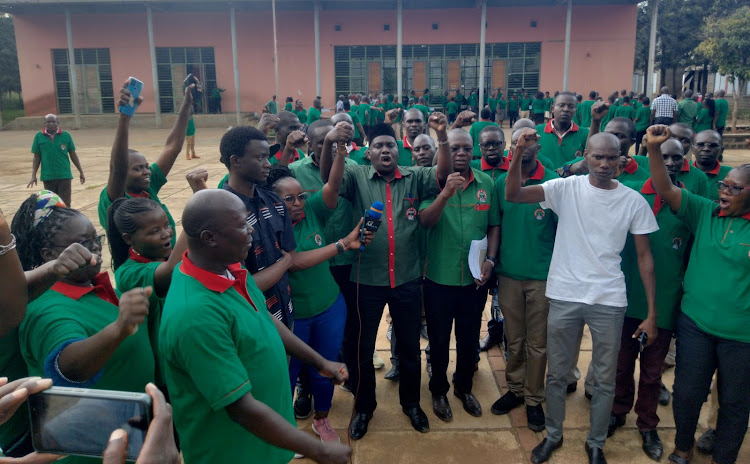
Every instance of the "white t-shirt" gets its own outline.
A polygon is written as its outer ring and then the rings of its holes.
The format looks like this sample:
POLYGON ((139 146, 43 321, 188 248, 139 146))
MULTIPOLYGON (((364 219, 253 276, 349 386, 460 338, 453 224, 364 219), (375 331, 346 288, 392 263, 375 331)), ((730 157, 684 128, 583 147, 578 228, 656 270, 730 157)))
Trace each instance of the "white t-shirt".
POLYGON ((622 307, 627 306, 626 290, 620 254, 625 244, 628 232, 635 235, 652 233, 658 230, 656 219, 647 201, 637 192, 618 183, 617 188, 610 190, 594 187, 589 180, 589 175, 549 180, 542 184, 546 200, 540 203, 541 208, 550 209, 558 215, 558 225, 546 290, 547 297, 552 299, 589 304, 598 304, 622 307))

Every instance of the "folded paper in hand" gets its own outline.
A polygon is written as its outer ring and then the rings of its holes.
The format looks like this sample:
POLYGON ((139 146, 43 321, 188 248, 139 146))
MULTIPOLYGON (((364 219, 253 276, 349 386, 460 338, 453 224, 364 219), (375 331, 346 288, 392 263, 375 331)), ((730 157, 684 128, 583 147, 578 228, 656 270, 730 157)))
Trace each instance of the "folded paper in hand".
POLYGON ((481 269, 483 264, 486 259, 488 243, 486 235, 482 240, 472 240, 470 247, 468 258, 469 263, 469 268, 474 278, 481 281, 481 269))

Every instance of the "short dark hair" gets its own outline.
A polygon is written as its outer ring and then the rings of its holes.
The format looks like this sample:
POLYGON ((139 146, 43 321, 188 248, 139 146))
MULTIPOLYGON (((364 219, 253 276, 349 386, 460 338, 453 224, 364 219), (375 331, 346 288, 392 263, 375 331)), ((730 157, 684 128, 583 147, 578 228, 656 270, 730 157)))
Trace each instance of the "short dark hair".
POLYGON ((492 113, 490 108, 488 107, 483 107, 480 113, 481 118, 484 119, 488 119, 490 118, 492 113))
POLYGON ((242 157, 246 146, 253 140, 267 141, 266 135, 262 132, 254 127, 248 126, 240 126, 229 129, 222 137, 220 144, 220 160, 229 170, 231 156, 235 156, 242 157))
POLYGON ((610 120, 609 123, 623 123, 627 126, 628 130, 628 134, 630 135, 631 139, 636 139, 636 129, 634 121, 629 118, 621 117, 615 117, 610 120))
POLYGON ((642 105, 646 106, 650 105, 650 98, 646 97, 643 97, 641 101, 642 103, 642 105))
POLYGON ((503 139, 505 138, 502 130, 499 126, 493 125, 488 125, 481 130, 478 136, 480 139, 482 135, 482 134, 490 132, 496 132, 500 133, 503 139))
POLYGON ((351 110, 351 106, 350 102, 345 100, 343 103, 343 108, 345 111, 349 111, 351 110))
POLYGON ((597 96, 597 92, 593 90, 589 92, 589 98, 593 100, 594 98, 595 100, 597 96))
POLYGON ((389 136, 397 140, 395 132, 391 125, 383 123, 379 123, 370 127, 368 135, 368 141, 371 141, 380 136, 389 136))
POLYGON ((138 230, 137 219, 136 219, 139 214, 155 210, 160 210, 161 206, 156 202, 148 198, 130 198, 120 197, 113 202, 109 208, 107 214, 107 221, 108 225, 107 236, 112 257, 114 270, 117 270, 121 265, 127 261, 129 247, 122 237, 123 233, 133 234, 138 230))
POLYGON ((288 177, 295 178, 294 174, 288 167, 279 165, 278 164, 271 167, 266 183, 270 188, 274 188, 275 184, 281 180, 288 177))

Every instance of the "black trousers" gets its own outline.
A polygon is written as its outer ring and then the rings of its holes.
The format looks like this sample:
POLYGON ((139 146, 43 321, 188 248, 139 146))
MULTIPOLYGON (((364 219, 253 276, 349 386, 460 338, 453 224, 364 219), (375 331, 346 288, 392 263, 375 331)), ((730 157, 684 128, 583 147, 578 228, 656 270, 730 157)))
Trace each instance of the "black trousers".
POLYGON ((420 334, 422 301, 421 278, 394 287, 361 285, 354 283, 352 287, 354 306, 348 308, 347 320, 343 348, 344 358, 350 373, 351 385, 356 397, 355 408, 358 413, 372 413, 377 407, 375 388, 375 374, 372 359, 379 324, 386 304, 388 304, 393 324, 393 330, 398 339, 397 349, 399 357, 400 371, 399 390, 400 404, 404 407, 419 406, 421 374, 420 363, 420 334))
POLYGON ((449 362, 449 350, 451 331, 455 322, 455 331, 457 354, 456 369, 454 379, 454 389, 460 393, 470 393, 473 385, 473 379, 479 346, 479 335, 481 324, 481 317, 487 293, 486 289, 477 289, 475 284, 464 286, 450 286, 442 285, 426 279, 424 287, 426 319, 431 348, 431 358, 433 374, 429 387, 433 395, 445 395, 450 387, 446 373, 449 362))

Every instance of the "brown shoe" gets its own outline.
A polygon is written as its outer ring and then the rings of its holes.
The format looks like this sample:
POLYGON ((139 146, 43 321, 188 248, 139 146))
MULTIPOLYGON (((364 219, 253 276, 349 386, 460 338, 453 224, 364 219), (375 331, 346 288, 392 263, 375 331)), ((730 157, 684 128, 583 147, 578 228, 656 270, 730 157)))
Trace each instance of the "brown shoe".
POLYGON ((195 154, 193 154, 192 157, 192 159, 199 159, 200 157, 195 154))

